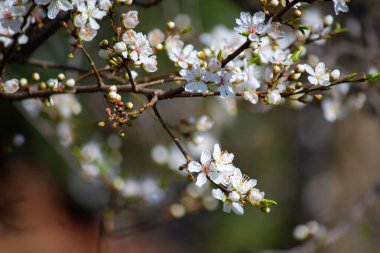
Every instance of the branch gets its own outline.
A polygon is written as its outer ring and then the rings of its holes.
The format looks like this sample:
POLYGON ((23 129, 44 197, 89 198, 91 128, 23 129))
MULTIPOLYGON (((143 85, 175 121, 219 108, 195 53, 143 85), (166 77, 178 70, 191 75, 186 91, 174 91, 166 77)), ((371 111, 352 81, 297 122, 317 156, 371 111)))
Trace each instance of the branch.
POLYGON ((99 73, 98 69, 97 69, 95 64, 90 55, 87 51, 82 44, 79 44, 78 46, 82 51, 86 57, 90 64, 92 68, 94 73, 97 80, 98 86, 100 88, 104 87, 105 85, 102 78, 99 73))
POLYGON ((183 155, 188 163, 192 160, 192 159, 185 149, 183 147, 180 142, 173 134, 164 121, 159 112, 156 105, 153 105, 153 109, 155 114, 159 121, 161 125, 165 130, 171 138, 183 155))
MULTIPOLYGON (((244 51, 250 47, 251 41, 247 38, 246 42, 243 44, 237 49, 232 53, 225 58, 222 62, 222 68, 224 68, 227 64, 238 56, 244 51)), ((289 3, 279 12, 273 16, 272 22, 276 22, 280 20, 284 14, 285 15, 294 5, 298 4, 297 3, 309 1, 307 0, 294 0, 293 2, 289 3)), ((308 0, 311 1, 315 1, 313 0, 308 0)))

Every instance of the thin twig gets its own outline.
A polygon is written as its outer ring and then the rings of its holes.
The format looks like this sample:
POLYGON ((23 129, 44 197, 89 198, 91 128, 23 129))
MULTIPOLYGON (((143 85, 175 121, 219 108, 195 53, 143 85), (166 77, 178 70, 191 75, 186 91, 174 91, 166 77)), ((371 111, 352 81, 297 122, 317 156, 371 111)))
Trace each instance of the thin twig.
POLYGON ((79 44, 78 46, 82 51, 86 57, 90 64, 94 72, 95 76, 97 80, 98 86, 100 88, 104 87, 105 85, 101 76, 95 64, 90 55, 87 51, 82 44, 79 44))
POLYGON ((156 105, 154 105, 153 108, 153 110, 161 125, 165 130, 171 138, 178 148, 185 158, 188 164, 192 159, 191 156, 190 156, 181 144, 180 142, 173 134, 164 121, 161 115, 158 110, 156 105))

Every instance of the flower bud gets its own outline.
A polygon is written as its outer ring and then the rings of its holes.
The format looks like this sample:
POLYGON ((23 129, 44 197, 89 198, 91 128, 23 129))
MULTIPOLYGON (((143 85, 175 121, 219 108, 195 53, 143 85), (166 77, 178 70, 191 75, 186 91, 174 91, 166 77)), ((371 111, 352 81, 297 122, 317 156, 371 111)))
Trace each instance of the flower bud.
POLYGON ((108 90, 110 92, 117 92, 117 87, 114 85, 113 85, 109 87, 108 90))
POLYGON ((169 21, 168 23, 167 21, 166 28, 169 30, 173 30, 175 27, 176 26, 174 22, 173 21, 169 21))
POLYGON ((20 86, 21 88, 25 88, 28 84, 28 80, 25 78, 21 78, 20 81, 20 86))
POLYGON ((44 82, 40 82, 38 88, 40 90, 42 90, 46 89, 46 83, 44 82))
POLYGON ((336 69, 330 73, 330 77, 332 81, 336 81, 339 80, 340 75, 340 71, 337 69, 336 69))
POLYGON ((277 65, 274 65, 273 68, 273 74, 276 75, 280 73, 281 72, 281 68, 277 65))
POLYGON ((317 94, 313 95, 314 99, 318 101, 321 101, 323 99, 323 95, 321 94, 317 94))
POLYGON ((51 88, 49 89, 54 89, 58 88, 59 84, 59 83, 58 79, 49 79, 47 82, 47 87, 51 88))
POLYGON ((303 87, 303 83, 301 82, 297 82, 296 85, 296 89, 299 89, 303 87))
POLYGON ((111 101, 119 101, 117 102, 121 101, 121 96, 117 93, 113 91, 112 91, 108 93, 108 99, 111 101))
POLYGON ((71 79, 66 80, 65 85, 65 87, 69 88, 73 88, 75 85, 75 80, 71 78, 71 79))
POLYGON ((105 49, 108 48, 109 44, 108 40, 105 39, 101 41, 100 44, 101 49, 105 49))
POLYGON ((267 214, 270 213, 270 207, 266 206, 265 206, 260 209, 263 213, 267 214))
POLYGON ((294 15, 297 19, 298 18, 302 16, 302 12, 301 11, 297 9, 297 10, 294 11, 294 15))
POLYGON ((302 73, 294 73, 290 74, 290 75, 288 79, 294 81, 296 81, 300 78, 301 74, 302 73))
POLYGON ((126 108, 128 109, 132 109, 134 105, 133 104, 132 102, 127 102, 125 105, 126 108))
POLYGON ((65 79, 65 75, 63 73, 59 73, 58 76, 57 76, 59 81, 63 81, 65 79))
POLYGON ((277 0, 271 0, 270 4, 274 7, 277 7, 279 5, 279 1, 277 0))
POLYGON ((332 25, 334 21, 334 17, 331 15, 327 15, 326 17, 325 15, 323 22, 324 20, 324 26, 330 26, 332 25))
POLYGON ((268 91, 267 98, 266 96, 267 101, 269 104, 276 105, 280 103, 281 101, 281 96, 278 91, 268 91))
POLYGON ((251 190, 249 194, 249 200, 252 205, 259 203, 263 200, 264 196, 264 192, 260 192, 259 190, 254 188, 254 189, 251 190))
POLYGON ((295 72, 298 73, 303 73, 305 70, 305 68, 303 64, 298 64, 295 69, 295 72))
POLYGON ((240 196, 239 193, 235 192, 237 191, 232 191, 234 192, 231 192, 228 196, 230 200, 234 202, 238 202, 240 200, 240 196))
POLYGON ((115 52, 120 54, 127 50, 127 48, 126 44, 122 41, 121 42, 117 42, 114 46, 113 49, 114 47, 115 52))
POLYGON ((35 81, 39 81, 40 80, 40 76, 39 73, 36 72, 32 74, 32 79, 35 81))
POLYGON ((161 43, 157 45, 156 48, 158 50, 163 50, 164 47, 163 44, 162 45, 161 43))
POLYGON ((153 47, 157 47, 160 43, 162 47, 162 44, 161 44, 165 39, 165 35, 161 30, 156 28, 148 33, 148 40, 150 44, 153 47))
POLYGON ((129 29, 133 29, 139 24, 138 13, 138 12, 133 10, 131 11, 130 11, 126 14, 122 15, 122 22, 125 28, 129 29))
POLYGON ((221 69, 222 65, 222 63, 218 60, 216 58, 212 58, 208 63, 208 68, 209 66, 210 71, 215 72, 219 71, 221 69))

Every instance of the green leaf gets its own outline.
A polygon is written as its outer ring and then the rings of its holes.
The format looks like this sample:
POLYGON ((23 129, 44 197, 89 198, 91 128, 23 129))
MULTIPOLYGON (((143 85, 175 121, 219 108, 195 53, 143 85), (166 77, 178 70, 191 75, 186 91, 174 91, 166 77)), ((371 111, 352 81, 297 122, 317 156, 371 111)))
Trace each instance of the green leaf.
POLYGON ((357 73, 352 73, 348 75, 343 79, 346 80, 350 80, 354 78, 354 77, 358 75, 357 73))
POLYGON ((220 61, 224 61, 223 60, 222 50, 220 50, 217 55, 217 59, 220 61))
POLYGON ((335 33, 338 34, 340 33, 344 33, 348 31, 347 29, 342 27, 340 23, 336 23, 335 26, 335 33))
POLYGON ((370 74, 366 75, 367 80, 370 81, 376 81, 380 79, 380 73, 373 73, 375 74, 370 74))
POLYGON ((303 35, 305 35, 305 30, 310 30, 310 26, 301 24, 298 26, 298 30, 301 32, 302 32, 303 35))
POLYGON ((192 30, 192 26, 190 25, 187 26, 183 29, 182 29, 180 33, 183 35, 184 34, 188 33, 192 30))
POLYGON ((248 65, 253 65, 251 64, 259 65, 261 64, 260 57, 258 56, 256 56, 252 58, 248 61, 248 65))
POLYGON ((279 204, 276 202, 277 201, 267 199, 263 199, 261 202, 261 204, 265 205, 266 206, 271 206, 279 204))
POLYGON ((292 54, 291 59, 293 62, 298 62, 302 52, 299 48, 298 50, 297 50, 292 54))

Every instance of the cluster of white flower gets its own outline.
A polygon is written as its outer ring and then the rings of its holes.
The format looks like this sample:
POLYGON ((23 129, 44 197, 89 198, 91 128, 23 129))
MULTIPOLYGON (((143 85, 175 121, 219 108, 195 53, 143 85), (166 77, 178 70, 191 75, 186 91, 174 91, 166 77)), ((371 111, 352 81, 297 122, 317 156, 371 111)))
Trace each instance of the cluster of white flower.
POLYGON ((100 27, 96 20, 100 20, 106 15, 109 8, 109 5, 101 3, 105 1, 89 0, 90 1, 76 0, 77 13, 74 18, 74 24, 79 30, 79 37, 86 41, 90 41, 97 35, 97 31, 100 27))
MULTIPOLYGON (((13 37, 17 34, 23 32, 29 25, 35 21, 33 17, 28 17, 23 27, 22 26, 25 20, 24 16, 26 13, 29 1, 24 1, 7 0, 0 2, 0 42, 7 48, 13 41, 13 37)), ((21 45, 27 43, 28 39, 25 35, 22 35, 17 38, 17 42, 21 45)))
POLYGON ((212 154, 207 150, 203 151, 199 162, 191 161, 188 165, 188 172, 197 173, 196 185, 201 186, 205 184, 209 180, 220 188, 212 190, 212 194, 215 198, 221 200, 224 204, 223 209, 226 213, 232 210, 237 214, 240 215, 244 214, 243 205, 247 202, 254 206, 259 206, 264 199, 264 192, 261 192, 255 187, 257 182, 255 179, 251 179, 247 176, 242 174, 239 168, 236 168, 232 163, 234 156, 233 154, 221 150, 220 146, 217 143, 212 154))
POLYGON ((147 72, 153 72, 157 71, 157 61, 152 48, 147 38, 143 33, 139 32, 138 33, 133 30, 139 23, 137 11, 130 11, 122 16, 122 20, 123 26, 125 30, 121 37, 120 41, 118 41, 114 44, 112 48, 109 48, 108 41, 104 41, 101 44, 102 49, 100 49, 99 54, 100 57, 105 60, 108 60, 111 65, 114 69, 118 71, 125 67, 126 61, 133 61, 134 66, 138 67, 142 66, 147 72))

